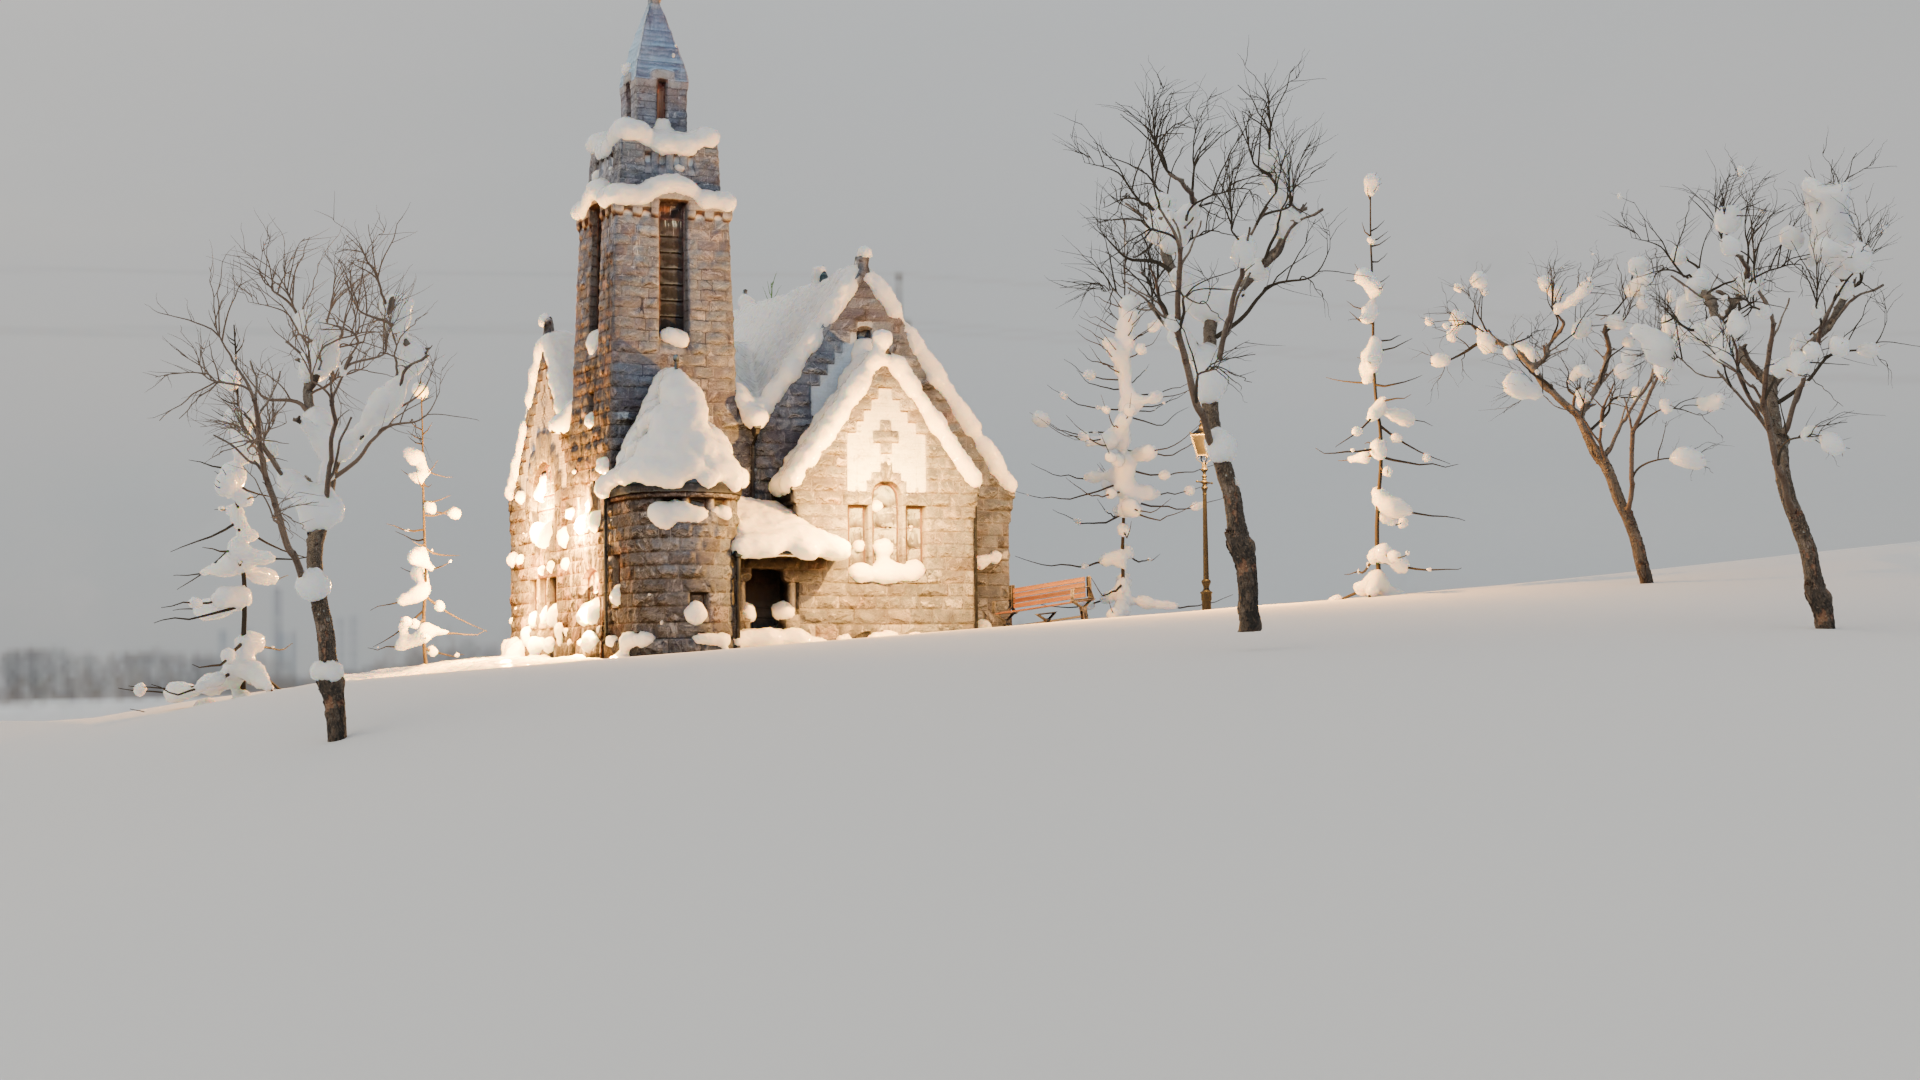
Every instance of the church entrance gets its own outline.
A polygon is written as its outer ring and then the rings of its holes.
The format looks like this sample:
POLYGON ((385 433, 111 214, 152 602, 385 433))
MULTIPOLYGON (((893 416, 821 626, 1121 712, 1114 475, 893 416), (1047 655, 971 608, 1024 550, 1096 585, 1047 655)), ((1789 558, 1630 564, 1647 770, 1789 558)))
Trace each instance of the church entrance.
POLYGON ((755 628, 778 627, 782 624, 772 615, 775 604, 788 600, 788 588, 783 571, 774 568, 762 566, 751 570, 751 575, 744 584, 744 600, 753 607, 756 616, 750 625, 755 628))

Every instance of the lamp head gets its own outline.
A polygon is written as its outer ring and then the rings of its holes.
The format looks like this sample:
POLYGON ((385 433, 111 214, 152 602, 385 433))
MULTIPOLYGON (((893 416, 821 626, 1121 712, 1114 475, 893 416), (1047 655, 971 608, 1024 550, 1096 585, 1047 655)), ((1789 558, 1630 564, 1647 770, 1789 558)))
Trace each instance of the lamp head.
POLYGON ((1204 461, 1208 456, 1205 437, 1202 430, 1197 430, 1189 434, 1196 456, 1204 461))

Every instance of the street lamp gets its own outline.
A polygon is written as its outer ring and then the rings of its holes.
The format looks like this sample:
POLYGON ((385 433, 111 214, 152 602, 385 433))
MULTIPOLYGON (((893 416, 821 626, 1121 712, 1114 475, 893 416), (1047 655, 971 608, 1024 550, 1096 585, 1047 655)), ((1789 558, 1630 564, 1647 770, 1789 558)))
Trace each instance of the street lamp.
POLYGON ((1210 531, 1208 520, 1207 492, 1208 488, 1208 457, 1204 429, 1191 433, 1190 437, 1194 451, 1200 463, 1202 526, 1202 583, 1200 607, 1204 610, 1211 610, 1212 596, 1210 585, 1210 531))

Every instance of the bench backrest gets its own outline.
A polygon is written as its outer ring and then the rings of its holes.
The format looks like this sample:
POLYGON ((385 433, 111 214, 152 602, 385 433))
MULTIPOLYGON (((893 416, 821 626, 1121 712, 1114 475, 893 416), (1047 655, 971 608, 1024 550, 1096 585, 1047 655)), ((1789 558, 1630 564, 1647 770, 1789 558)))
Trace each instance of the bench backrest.
POLYGON ((1093 598, 1091 579, 1083 577, 1027 586, 1016 586, 1012 591, 1012 608, 1017 611, 1038 607, 1047 607, 1071 604, 1076 605, 1090 602, 1093 598))

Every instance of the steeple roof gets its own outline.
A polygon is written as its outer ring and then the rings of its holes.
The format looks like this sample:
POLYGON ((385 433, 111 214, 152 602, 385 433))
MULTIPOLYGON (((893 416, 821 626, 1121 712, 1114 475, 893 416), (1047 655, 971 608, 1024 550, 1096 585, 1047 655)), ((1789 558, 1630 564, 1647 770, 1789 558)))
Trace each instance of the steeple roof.
POLYGON ((661 70, 672 72, 672 78, 680 82, 687 81, 688 75, 667 20, 660 0, 649 0, 646 17, 642 26, 636 33, 629 50, 628 65, 632 78, 648 79, 654 71, 661 70))

